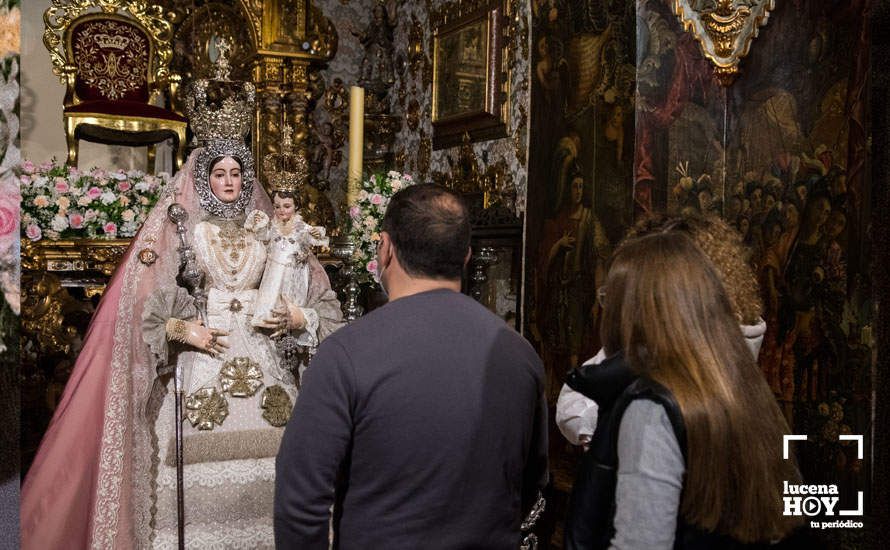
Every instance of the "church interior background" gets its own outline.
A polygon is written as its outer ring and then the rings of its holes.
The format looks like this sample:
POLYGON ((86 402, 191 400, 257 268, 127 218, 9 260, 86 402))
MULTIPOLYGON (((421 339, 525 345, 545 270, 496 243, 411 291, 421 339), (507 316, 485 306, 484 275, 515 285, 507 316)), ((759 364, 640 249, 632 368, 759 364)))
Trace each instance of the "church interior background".
MULTIPOLYGON (((887 496, 870 489, 887 486, 886 393, 880 373, 886 371, 887 315, 876 306, 888 290, 875 271, 887 257, 879 244, 887 242, 888 189, 877 176, 886 164, 886 93, 887 81, 878 63, 887 47, 876 29, 888 18, 883 3, 866 0, 691 1, 673 0, 389 0, 155 0, 170 29, 159 35, 171 52, 169 68, 180 90, 194 79, 209 77, 220 38, 231 43, 231 77, 257 85, 257 106, 251 138, 257 160, 279 149, 284 127, 295 127, 295 144, 310 162, 305 216, 336 234, 346 214, 350 86, 364 86, 364 174, 394 170, 450 186, 468 197, 474 223, 473 251, 464 289, 523 333, 544 358, 552 407, 565 373, 599 349, 597 292, 611 251, 634 220, 650 212, 693 210, 721 215, 743 234, 763 295, 768 329, 759 362, 795 433, 812 434, 798 453, 806 479, 865 490, 867 514, 887 514, 887 496), (679 5, 693 15, 709 8, 765 14, 734 74, 718 71, 703 51, 703 34, 681 22, 679 5), (855 447, 838 441, 839 434, 865 434, 868 460, 857 460, 855 447)), ((72 238, 44 233, 39 239, 23 233, 22 468, 26 470, 66 381, 92 311, 128 239, 72 238)), ((21 140, 23 156, 38 167, 54 158, 60 167, 68 152, 61 114, 65 93, 44 42, 44 15, 50 1, 22 4, 21 140)), ((168 144, 155 150, 81 142, 77 166, 152 176, 174 169, 175 150, 168 144)), ((579 451, 566 444, 554 426, 551 436, 552 485, 539 535, 547 546, 561 547, 559 518, 563 517, 579 451)), ((346 292, 339 259, 329 251, 320 251, 337 288, 346 292)), ((359 302, 373 308, 380 294, 366 287, 359 302)), ((866 533, 846 533, 843 542, 860 548, 866 533)), ((124 1, 97 0, 91 4, 120 7, 124 1)), ((179 109, 176 96, 168 96, 165 107, 179 109)))

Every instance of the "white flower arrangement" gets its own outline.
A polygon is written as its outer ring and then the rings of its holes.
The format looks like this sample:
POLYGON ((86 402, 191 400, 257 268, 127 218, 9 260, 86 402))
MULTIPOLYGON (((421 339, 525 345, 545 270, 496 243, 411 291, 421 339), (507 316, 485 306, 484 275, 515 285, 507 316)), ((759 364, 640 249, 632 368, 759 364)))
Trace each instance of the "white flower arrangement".
POLYGON ((379 230, 387 207, 392 196, 401 189, 416 183, 410 175, 394 171, 383 174, 374 174, 362 182, 362 189, 359 193, 357 202, 349 208, 349 234, 356 246, 354 257, 354 270, 360 282, 376 281, 377 263, 376 252, 377 244, 380 239, 379 230))
POLYGON ((52 161, 37 165, 27 160, 22 163, 20 179, 22 217, 21 222, 21 235, 35 242, 42 239, 57 240, 71 238, 103 238, 108 239, 133 237, 141 226, 169 179, 168 174, 150 175, 137 170, 109 172, 97 168, 85 171, 52 161))

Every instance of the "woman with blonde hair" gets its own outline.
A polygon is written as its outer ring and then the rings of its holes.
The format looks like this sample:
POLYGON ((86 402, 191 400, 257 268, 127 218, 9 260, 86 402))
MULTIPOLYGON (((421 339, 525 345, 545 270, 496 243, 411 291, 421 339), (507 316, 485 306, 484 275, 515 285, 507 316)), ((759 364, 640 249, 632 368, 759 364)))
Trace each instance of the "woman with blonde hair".
POLYGON ((740 331, 739 320, 718 273, 707 256, 688 234, 669 225, 658 231, 628 238, 615 254, 600 297, 603 305, 602 339, 608 358, 598 369, 611 375, 601 377, 595 391, 600 413, 596 431, 582 462, 566 525, 566 548, 730 548, 781 541, 790 535, 800 520, 783 515, 782 482, 797 483, 799 476, 794 461, 782 458, 782 437, 789 429, 740 331))

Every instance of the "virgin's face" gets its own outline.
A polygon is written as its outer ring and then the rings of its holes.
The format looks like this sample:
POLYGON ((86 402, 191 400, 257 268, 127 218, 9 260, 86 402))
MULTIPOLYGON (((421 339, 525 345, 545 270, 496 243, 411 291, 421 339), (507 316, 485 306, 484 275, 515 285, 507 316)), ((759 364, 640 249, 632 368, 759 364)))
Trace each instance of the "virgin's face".
POLYGON ((210 172, 210 184, 213 194, 221 201, 225 203, 231 203, 236 201, 240 195, 242 187, 242 181, 241 168, 238 162, 232 157, 226 156, 213 165, 210 172))
POLYGON ((289 197, 283 198, 276 194, 273 201, 274 214, 279 221, 286 222, 293 218, 295 211, 294 199, 289 197))

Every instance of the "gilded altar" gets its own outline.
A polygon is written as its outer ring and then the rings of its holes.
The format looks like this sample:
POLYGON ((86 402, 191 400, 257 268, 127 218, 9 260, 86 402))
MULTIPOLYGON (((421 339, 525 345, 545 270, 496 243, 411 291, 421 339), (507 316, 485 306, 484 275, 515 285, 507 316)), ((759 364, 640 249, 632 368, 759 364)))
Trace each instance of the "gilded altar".
POLYGON ((42 271, 58 273, 93 273, 103 277, 110 277, 129 245, 130 239, 72 239, 55 241, 45 240, 36 242, 22 241, 22 269, 28 271, 42 271))
POLYGON ((80 314, 91 316, 94 306, 93 301, 103 293, 107 283, 129 246, 129 239, 72 239, 59 241, 45 240, 34 242, 25 240, 22 244, 22 316, 23 326, 22 337, 25 342, 32 341, 38 344, 35 360, 60 355, 75 353, 79 334, 83 328, 75 319, 80 314))

